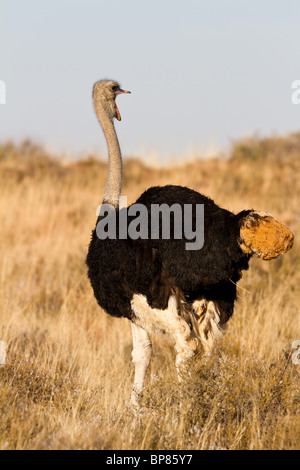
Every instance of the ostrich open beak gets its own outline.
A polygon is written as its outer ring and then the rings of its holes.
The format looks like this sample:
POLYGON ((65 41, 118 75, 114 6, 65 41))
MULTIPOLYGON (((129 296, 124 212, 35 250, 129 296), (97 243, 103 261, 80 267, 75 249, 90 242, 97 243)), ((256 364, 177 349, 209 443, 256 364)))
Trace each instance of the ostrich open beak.
MULTIPOLYGON (((119 94, 128 93, 126 94, 130 93, 129 94, 132 92, 124 90, 119 88, 118 91, 117 90, 115 94, 116 98, 119 94)), ((115 101, 116 113, 116 117, 118 121, 121 121, 121 116, 118 108, 116 103, 115 101)))
POLYGON ((130 93, 132 92, 128 91, 122 89, 120 89, 116 92, 116 96, 118 96, 120 94, 127 93, 132 94, 130 93))

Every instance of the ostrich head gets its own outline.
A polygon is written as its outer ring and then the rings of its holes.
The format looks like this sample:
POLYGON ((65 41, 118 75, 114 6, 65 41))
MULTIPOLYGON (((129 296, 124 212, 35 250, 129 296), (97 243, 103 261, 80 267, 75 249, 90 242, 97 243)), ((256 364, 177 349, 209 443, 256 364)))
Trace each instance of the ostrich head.
POLYGON ((289 251, 293 247, 294 236, 290 229, 278 220, 266 213, 259 211, 245 211, 249 213, 245 217, 243 212, 239 214, 244 216, 240 220, 240 245, 243 251, 248 254, 253 254, 262 259, 269 260, 274 258, 289 251))
POLYGON ((119 94, 126 93, 132 93, 129 91, 123 90, 117 82, 110 80, 102 80, 95 83, 93 90, 93 98, 95 105, 100 102, 107 114, 111 119, 115 118, 119 121, 121 120, 121 116, 116 103, 116 98, 119 94))

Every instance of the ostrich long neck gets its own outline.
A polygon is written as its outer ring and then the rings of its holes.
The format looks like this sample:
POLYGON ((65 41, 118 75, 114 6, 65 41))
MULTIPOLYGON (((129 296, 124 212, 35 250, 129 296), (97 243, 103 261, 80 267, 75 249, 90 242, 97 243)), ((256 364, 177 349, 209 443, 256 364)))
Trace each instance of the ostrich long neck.
POLYGON ((108 150, 108 155, 109 159, 108 164, 108 170, 103 199, 103 203, 112 204, 116 209, 119 205, 119 196, 121 195, 122 181, 122 158, 119 143, 113 122, 102 105, 101 101, 95 101, 94 105, 95 107, 96 113, 104 133, 106 139, 108 150))

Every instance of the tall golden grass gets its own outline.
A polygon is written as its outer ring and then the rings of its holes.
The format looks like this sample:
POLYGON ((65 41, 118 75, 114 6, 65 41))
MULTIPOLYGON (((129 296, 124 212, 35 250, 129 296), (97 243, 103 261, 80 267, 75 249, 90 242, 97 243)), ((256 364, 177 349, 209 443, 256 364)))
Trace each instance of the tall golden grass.
POLYGON ((131 204, 146 187, 171 183, 189 186, 213 198, 218 204, 235 212, 247 208, 260 209, 271 213, 287 224, 295 232, 295 246, 288 254, 270 262, 253 259, 238 288, 239 298, 227 332, 210 357, 195 364, 195 372, 187 383, 178 386, 175 372, 173 343, 167 335, 153 337, 154 353, 139 414, 134 416, 128 404, 133 377, 131 359, 131 332, 128 320, 109 318, 97 305, 86 275, 85 258, 97 207, 101 200, 106 174, 106 164, 92 157, 72 164, 63 164, 29 141, 16 145, 9 142, 0 146, 1 223, 0 270, 0 339, 6 343, 7 361, 0 369, 0 449, 297 449, 300 440, 299 411, 299 366, 292 361, 292 343, 300 338, 299 323, 300 250, 298 241, 300 220, 300 133, 291 136, 244 140, 235 144, 228 158, 203 160, 165 168, 150 168, 136 159, 125 160, 123 193, 131 204))

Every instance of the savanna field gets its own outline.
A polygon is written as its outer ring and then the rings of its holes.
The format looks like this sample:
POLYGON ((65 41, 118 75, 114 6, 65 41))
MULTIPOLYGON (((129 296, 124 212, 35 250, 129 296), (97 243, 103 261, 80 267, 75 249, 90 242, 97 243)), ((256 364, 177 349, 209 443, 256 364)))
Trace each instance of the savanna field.
POLYGON ((65 163, 28 140, 18 145, 1 142, 0 147, 0 214, 1 218, 0 271, 0 339, 6 343, 6 364, 0 367, 0 449, 150 449, 154 450, 241 449, 298 449, 300 442, 300 365, 292 345, 300 336, 300 133, 281 137, 253 138, 235 143, 228 155, 222 158, 200 159, 160 168, 148 166, 137 159, 125 158, 123 192, 130 204, 147 188, 154 185, 177 184, 188 186, 213 198, 217 204, 234 212, 252 208, 270 213, 288 225, 295 234, 295 245, 289 253, 272 261, 264 261, 253 258, 239 285, 234 315, 229 322, 227 332, 209 358, 195 362, 194 372, 187 383, 178 385, 174 361, 175 353, 171 338, 165 335, 153 336, 153 356, 139 413, 133 414, 129 401, 133 377, 131 329, 128 320, 108 317, 98 306, 86 275, 85 259, 92 229, 96 220, 95 210, 101 201, 106 175, 106 161, 89 156, 75 163, 65 163))

